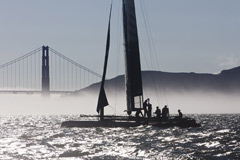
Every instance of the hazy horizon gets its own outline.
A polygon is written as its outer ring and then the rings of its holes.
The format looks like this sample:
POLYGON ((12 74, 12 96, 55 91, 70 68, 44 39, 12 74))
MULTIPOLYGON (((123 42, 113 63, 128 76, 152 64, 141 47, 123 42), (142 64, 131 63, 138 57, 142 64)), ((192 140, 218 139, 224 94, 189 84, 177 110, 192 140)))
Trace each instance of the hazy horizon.
MULTIPOLYGON (((97 114, 96 109, 97 103, 98 93, 92 94, 88 94, 82 95, 77 95, 68 97, 52 96, 48 98, 41 97, 41 95, 0 95, 0 99, 1 103, 0 110, 1 110, 0 115, 45 115, 58 114, 56 115, 69 114, 86 114, 95 115, 97 114)), ((166 97, 163 96, 157 97, 155 93, 149 93, 148 91, 148 96, 145 95, 145 98, 149 98, 153 106, 153 113, 158 105, 161 109, 166 103, 170 109, 170 114, 177 114, 177 110, 181 109, 184 114, 240 114, 240 107, 239 94, 229 94, 213 92, 207 92, 207 94, 203 92, 192 92, 188 93, 184 91, 182 92, 170 92, 166 93, 166 97)), ((126 106, 125 95, 119 95, 119 93, 110 93, 106 91, 108 98, 110 106, 105 107, 106 114, 110 114, 125 115, 126 106)))

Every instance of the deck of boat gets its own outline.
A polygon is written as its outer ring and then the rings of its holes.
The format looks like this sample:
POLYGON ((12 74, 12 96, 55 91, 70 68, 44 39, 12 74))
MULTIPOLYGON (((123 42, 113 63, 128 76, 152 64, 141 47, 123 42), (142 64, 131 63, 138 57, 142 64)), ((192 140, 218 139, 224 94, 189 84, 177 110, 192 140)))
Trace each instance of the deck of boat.
POLYGON ((61 127, 78 127, 82 128, 95 127, 109 127, 107 128, 116 127, 135 127, 141 125, 140 123, 136 123, 135 121, 117 121, 109 120, 105 120, 103 121, 66 121, 62 123, 61 127))
MULTIPOLYGON (((179 119, 175 117, 170 117, 170 118, 166 120, 158 119, 156 117, 148 118, 142 118, 144 117, 138 118, 134 117, 120 116, 106 116, 104 120, 102 121, 93 120, 85 121, 66 121, 61 124, 61 127, 70 127, 68 128, 75 127, 83 128, 96 127, 112 127, 110 128, 117 127, 134 127, 142 125, 150 125, 160 127, 174 127, 174 126, 186 128, 187 127, 200 127, 200 124, 196 123, 195 119, 184 117, 186 118, 179 119)), ((91 117, 99 117, 97 116, 88 116, 91 117)))

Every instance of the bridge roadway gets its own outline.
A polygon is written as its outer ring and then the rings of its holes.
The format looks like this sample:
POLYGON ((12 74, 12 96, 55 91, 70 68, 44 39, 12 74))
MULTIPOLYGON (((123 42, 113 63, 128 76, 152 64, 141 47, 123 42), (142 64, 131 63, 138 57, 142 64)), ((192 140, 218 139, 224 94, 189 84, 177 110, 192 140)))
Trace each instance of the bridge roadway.
MULTIPOLYGON (((19 90, 0 90, 0 94, 42 94, 42 91, 38 90, 40 91, 33 91, 19 90)), ((49 91, 50 94, 71 94, 77 91, 49 91)))

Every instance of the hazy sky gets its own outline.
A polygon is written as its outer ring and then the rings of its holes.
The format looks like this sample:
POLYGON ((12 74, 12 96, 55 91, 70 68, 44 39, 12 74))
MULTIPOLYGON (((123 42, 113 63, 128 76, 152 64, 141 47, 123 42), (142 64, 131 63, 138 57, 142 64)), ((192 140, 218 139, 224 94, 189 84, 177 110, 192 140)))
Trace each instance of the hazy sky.
MULTIPOLYGON (((240 66, 240 0, 200 0, 196 1, 190 0, 136 0, 137 16, 139 37, 141 45, 141 53, 142 67, 144 70, 157 69, 170 72, 196 72, 217 73, 224 69, 240 66), (149 25, 150 29, 146 30, 143 13, 145 14, 145 22, 149 25), (154 47, 149 47, 149 38, 154 47), (154 63, 159 65, 154 68, 154 63), (147 33, 153 36, 147 37, 147 33), (147 11, 142 12, 141 8, 147 11), (154 62, 157 58, 158 62, 154 62)), ((101 74, 102 72, 105 49, 107 26, 108 17, 111 0, 20 0, 1 0, 0 3, 0 64, 5 63, 33 50, 43 45, 48 45, 61 53, 87 67, 101 74)), ((123 73, 123 52, 122 31, 119 31, 122 25, 121 14, 121 0, 113 0, 113 13, 111 27, 111 46, 108 73, 108 78, 123 73), (120 68, 117 72, 118 64, 119 63, 120 68)))
MULTIPOLYGON (((142 66, 143 70, 150 70, 155 69, 168 72, 183 72, 218 73, 224 69, 229 69, 240 65, 240 0, 148 0, 136 0, 136 7, 141 56, 142 66)), ((66 56, 95 71, 102 74, 109 12, 111 0, 0 0, 0 64, 5 63, 29 52, 43 45, 48 45, 66 56)), ((225 95, 217 95, 215 99, 211 96, 209 101, 209 95, 202 100, 201 107, 196 107, 195 104, 199 102, 200 96, 193 96, 193 101, 189 101, 189 96, 178 98, 180 99, 169 98, 169 104, 173 112, 176 112, 179 106, 184 112, 195 113, 218 112, 222 113, 235 112, 239 112, 239 101, 233 96, 227 99, 225 95), (227 111, 224 107, 229 105, 230 102, 234 108, 227 111), (225 103, 217 101, 222 99, 225 103)), ((123 50, 121 0, 113 0, 113 9, 111 25, 111 44, 109 62, 107 77, 113 77, 124 72, 123 50)), ((17 101, 11 101, 12 97, 6 97, 2 96, 0 101, 13 103, 1 105, 2 114, 20 113, 55 113, 56 110, 62 109, 61 113, 69 113, 65 110, 69 110, 75 113, 82 113, 82 100, 70 101, 75 104, 68 105, 76 108, 74 109, 69 109, 54 103, 51 105, 41 105, 45 107, 37 107, 39 111, 33 106, 41 98, 37 96, 36 100, 31 101, 15 98, 17 101)), ((92 110, 91 113, 95 113, 96 96, 90 105, 92 110)), ((126 108, 120 108, 121 111, 126 108)))

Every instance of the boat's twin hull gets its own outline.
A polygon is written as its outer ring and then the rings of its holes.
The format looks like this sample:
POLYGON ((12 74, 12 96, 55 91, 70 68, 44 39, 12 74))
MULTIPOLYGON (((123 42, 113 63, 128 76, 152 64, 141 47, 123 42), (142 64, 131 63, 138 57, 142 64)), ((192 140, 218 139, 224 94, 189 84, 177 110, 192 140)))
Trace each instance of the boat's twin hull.
POLYGON ((110 128, 115 127, 135 127, 141 125, 140 123, 125 121, 117 121, 109 120, 106 120, 102 121, 66 121, 62 123, 61 127, 77 127, 81 128, 98 127, 106 127, 110 128))
POLYGON ((61 127, 77 127, 81 128, 98 127, 112 127, 110 128, 117 127, 134 127, 142 125, 150 125, 160 127, 176 127, 174 126, 186 128, 187 127, 200 127, 200 124, 196 123, 197 122, 193 119, 188 118, 176 119, 172 118, 172 119, 163 120, 155 118, 136 118, 132 117, 127 119, 123 118, 122 119, 118 117, 118 118, 107 119, 102 121, 66 121, 62 123, 61 127))
POLYGON ((166 121, 161 121, 156 123, 156 122, 152 124, 153 126, 162 127, 176 127, 174 126, 183 128, 194 127, 200 127, 201 125, 197 123, 196 123, 195 119, 185 118, 181 119, 173 119, 166 121))

